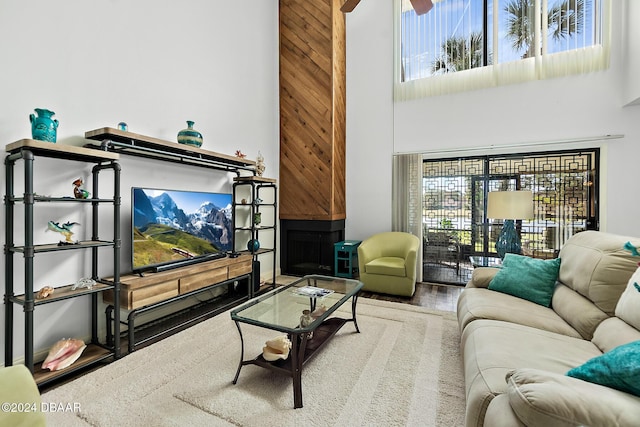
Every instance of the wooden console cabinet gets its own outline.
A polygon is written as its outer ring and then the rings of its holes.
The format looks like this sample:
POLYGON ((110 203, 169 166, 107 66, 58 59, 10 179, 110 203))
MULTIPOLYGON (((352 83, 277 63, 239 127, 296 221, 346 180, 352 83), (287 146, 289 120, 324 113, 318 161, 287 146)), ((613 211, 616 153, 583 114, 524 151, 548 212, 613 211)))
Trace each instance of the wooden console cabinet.
MULTIPOLYGON (((185 328, 249 299, 251 290, 252 256, 248 254, 242 254, 235 258, 228 257, 156 273, 146 273, 142 276, 135 274, 121 275, 120 308, 129 311, 127 322, 122 322, 128 326, 128 351, 132 352, 142 344, 155 341, 185 328), (185 317, 175 313, 150 323, 136 326, 135 319, 139 314, 151 311, 180 300, 224 286, 228 289, 219 289, 219 295, 211 302, 205 301, 183 310, 185 317)), ((114 293, 105 290, 103 299, 108 305, 107 314, 108 325, 114 310, 114 293)), ((108 337, 113 338, 112 332, 108 331, 108 337)))
MULTIPOLYGON (((187 294, 191 292, 251 273, 252 269, 251 263, 252 257, 246 253, 234 258, 228 257, 156 273, 146 273, 142 276, 135 274, 129 274, 121 276, 120 308, 128 310, 132 310, 167 300, 174 297, 187 294)), ((113 304, 113 291, 104 291, 104 303, 113 304)))

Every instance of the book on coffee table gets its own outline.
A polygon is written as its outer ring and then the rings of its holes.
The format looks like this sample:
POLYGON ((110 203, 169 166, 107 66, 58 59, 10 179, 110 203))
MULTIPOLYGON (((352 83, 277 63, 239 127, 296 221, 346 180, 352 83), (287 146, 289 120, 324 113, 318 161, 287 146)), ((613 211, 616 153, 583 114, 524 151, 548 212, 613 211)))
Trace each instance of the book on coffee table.
POLYGON ((335 291, 319 287, 307 286, 295 288, 294 293, 304 296, 311 297, 324 297, 334 292, 335 291))

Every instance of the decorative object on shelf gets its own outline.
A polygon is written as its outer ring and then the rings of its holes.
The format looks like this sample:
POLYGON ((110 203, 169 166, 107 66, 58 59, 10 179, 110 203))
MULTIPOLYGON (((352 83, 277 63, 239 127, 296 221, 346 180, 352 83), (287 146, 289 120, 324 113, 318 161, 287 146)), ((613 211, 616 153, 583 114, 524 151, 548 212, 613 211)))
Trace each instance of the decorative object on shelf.
POLYGON ((123 122, 119 122, 117 126, 118 130, 124 131, 128 131, 128 127, 127 123, 123 122))
POLYGON ((72 290, 74 290, 84 288, 91 290, 95 285, 96 281, 91 278, 81 278, 72 286, 72 290))
POLYGON ((36 299, 42 299, 46 298, 52 294, 54 293, 54 288, 50 286, 44 286, 44 287, 40 289, 36 295, 36 299))
POLYGON ((193 128, 194 122, 189 120, 185 123, 187 123, 188 127, 178 132, 177 139, 179 143, 192 146, 199 147, 203 144, 203 138, 202 134, 193 128))
POLYGON ((506 253, 520 254, 522 250, 521 240, 519 235, 515 228, 514 220, 528 219, 533 218, 533 195, 531 191, 492 191, 488 193, 487 210, 487 218, 504 219, 504 224, 501 232, 495 243, 496 251, 503 260, 506 253))
POLYGON ((259 225, 261 222, 262 221, 261 216, 261 212, 255 212, 253 216, 253 222, 255 225, 259 225))
POLYGON ((71 236, 75 233, 73 233, 72 229, 75 225, 79 225, 79 223, 73 222, 67 222, 61 225, 57 222, 53 221, 49 221, 47 229, 53 231, 60 233, 65 237, 65 241, 61 241, 58 245, 62 245, 77 244, 77 242, 72 242, 71 236))
POLYGON ((264 162, 264 158, 260 151, 258 151, 258 155, 256 161, 256 172, 258 176, 262 177, 263 174, 266 168, 264 162))
POLYGON ((55 343, 54 345, 50 350, 42 365, 42 369, 48 369, 51 371, 55 371, 63 369, 69 366, 78 359, 86 347, 86 345, 83 340, 70 338, 68 339, 63 339, 55 343))
POLYGON ((260 244, 258 240, 256 239, 252 239, 248 242, 247 246, 247 249, 252 253, 253 253, 257 252, 260 247, 260 244))
MULTIPOLYGON (((300 327, 305 328, 309 326, 315 320, 311 315, 311 314, 310 310, 306 309, 301 313, 303 313, 301 317, 300 318, 300 327)), ((308 340, 313 338, 313 331, 311 331, 307 333, 308 340)))
POLYGON ((81 188, 84 184, 83 180, 80 177, 73 182, 74 189, 73 191, 75 199, 85 199, 89 198, 90 194, 90 193, 82 188, 81 188))
POLYGON ((236 150, 235 152, 235 156, 242 159, 246 158, 246 154, 242 153, 242 151, 240 150, 236 150))
POLYGON ((326 305, 323 304, 318 307, 312 312, 311 313, 311 317, 315 319, 316 319, 326 312, 328 310, 327 309, 326 305))
POLYGON ((247 204, 247 200, 246 198, 242 198, 241 200, 241 204, 245 205, 247 204))
POLYGON ((264 200, 258 197, 257 196, 254 200, 253 204, 256 205, 258 205, 262 203, 263 201, 264 200))
POLYGON ((53 119, 52 117, 55 113, 46 109, 35 108, 37 116, 32 113, 29 117, 31 123, 32 133, 32 139, 55 143, 57 139, 57 130, 59 123, 57 119, 53 119))
POLYGON ((274 361, 280 359, 284 360, 288 357, 292 344, 286 335, 282 335, 270 340, 266 341, 265 345, 263 348, 263 358, 268 361, 274 361))

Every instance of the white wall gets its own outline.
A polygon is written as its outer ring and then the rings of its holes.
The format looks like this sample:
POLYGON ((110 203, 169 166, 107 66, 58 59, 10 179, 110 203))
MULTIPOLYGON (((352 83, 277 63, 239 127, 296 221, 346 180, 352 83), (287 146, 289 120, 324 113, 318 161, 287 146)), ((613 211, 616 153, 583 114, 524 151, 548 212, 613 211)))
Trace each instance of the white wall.
MULTIPOLYGON (((278 177, 278 4, 276 0, 225 1, 221 0, 186 0, 177 2, 146 0, 131 1, 119 0, 67 0, 63 2, 4 0, 0 5, 0 140, 6 144, 32 136, 28 116, 36 108, 47 108, 55 112, 59 122, 58 143, 83 144, 84 131, 128 122, 129 131, 173 141, 189 119, 195 121, 195 127, 205 136, 202 148, 231 155, 239 148, 253 160, 261 150, 267 167, 265 176, 278 177)), ((220 172, 122 156, 122 198, 123 269, 130 268, 129 228, 130 186, 143 186, 212 191, 231 189, 229 177, 220 172)), ((39 307, 36 311, 36 350, 45 350, 59 338, 71 336, 85 337, 88 333, 88 299, 78 299, 39 307)), ((90 169, 71 162, 63 164, 37 159, 36 193, 71 195, 71 182, 78 177, 90 178, 90 169)), ((69 274, 80 276, 91 273, 77 257, 56 255, 36 257, 36 290, 46 284, 59 285, 70 283, 69 274)), ((36 243, 56 242, 59 236, 44 232, 47 220, 75 219, 88 225, 89 215, 82 210, 65 207, 37 205, 36 222, 42 224, 36 231, 36 243)), ((21 329, 23 314, 20 307, 15 308, 15 352, 20 356, 24 347, 21 329)), ((22 268, 22 258, 16 255, 16 269, 22 268)), ((80 228, 79 237, 89 232, 80 228)), ((24 290, 16 285, 16 294, 24 290)))
POLYGON ((347 15, 346 57, 347 71, 346 193, 347 210, 345 235, 347 239, 362 239, 374 233, 391 230, 391 179, 394 132, 393 79, 393 0, 367 0, 360 3, 355 10, 347 15))
POLYGON ((627 64, 624 74, 624 83, 623 104, 640 104, 640 28, 638 25, 638 17, 640 17, 640 2, 632 0, 626 0, 625 9, 623 13, 625 17, 623 24, 624 28, 624 32, 629 36, 625 38, 622 44, 624 58, 627 64))
MULTIPOLYGON (((393 152, 412 152, 560 140, 622 133, 625 138, 591 144, 603 147, 602 230, 623 234, 640 236, 640 222, 636 219, 640 208, 640 199, 634 196, 633 176, 640 156, 640 106, 624 107, 627 59, 623 42, 623 21, 638 22, 638 8, 634 8, 635 18, 623 16, 624 2, 613 2, 613 45, 610 70, 585 75, 502 87, 396 103, 392 101, 393 26, 393 2, 389 0, 369 0, 360 3, 347 19, 347 238, 362 239, 373 233, 391 229, 391 161, 393 152)), ((562 143, 555 146, 544 146, 545 150, 567 148, 562 143)), ((634 55, 640 57, 636 44, 634 55)), ((637 36, 638 29, 628 32, 637 36)))

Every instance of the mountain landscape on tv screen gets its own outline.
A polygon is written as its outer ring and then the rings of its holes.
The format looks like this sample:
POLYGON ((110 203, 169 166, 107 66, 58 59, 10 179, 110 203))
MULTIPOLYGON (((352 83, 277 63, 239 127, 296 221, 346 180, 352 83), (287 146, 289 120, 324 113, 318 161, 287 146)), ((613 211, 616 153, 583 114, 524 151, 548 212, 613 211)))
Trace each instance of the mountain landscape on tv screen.
POLYGON ((136 268, 176 261, 219 252, 232 251, 232 211, 230 194, 216 195, 227 203, 224 207, 207 200, 210 193, 180 192, 165 191, 157 196, 150 196, 142 188, 134 188, 132 196, 133 212, 133 267, 136 268), (197 209, 181 206, 174 199, 178 199, 178 195, 187 196, 194 200, 202 199, 197 209))

